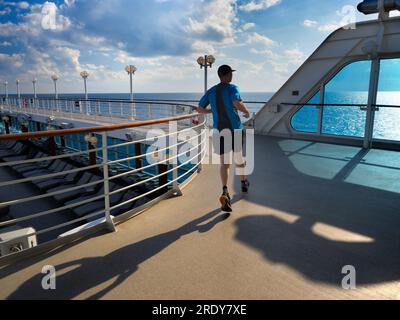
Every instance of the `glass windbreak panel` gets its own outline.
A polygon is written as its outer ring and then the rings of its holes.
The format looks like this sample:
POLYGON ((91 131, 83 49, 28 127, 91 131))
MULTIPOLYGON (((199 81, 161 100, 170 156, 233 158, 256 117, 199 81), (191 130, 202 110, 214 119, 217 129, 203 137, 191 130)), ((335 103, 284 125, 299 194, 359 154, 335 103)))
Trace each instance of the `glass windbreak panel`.
MULTIPOLYGON (((380 72, 377 99, 377 104, 379 105, 400 106, 400 58, 395 59, 385 59, 380 61, 380 72)), ((400 108, 392 107, 380 107, 378 111, 375 114, 373 137, 378 139, 393 140, 400 141, 400 108)))
MULTIPOLYGON (((292 118, 291 123, 292 127, 297 131, 311 133, 316 133, 318 129, 318 107, 311 105, 306 105, 301 108, 292 118)), ((306 104, 320 104, 320 93, 318 90, 317 94, 306 104)))
POLYGON ((358 137, 363 137, 365 133, 366 112, 360 109, 360 107, 352 106, 352 104, 368 104, 368 99, 369 83, 370 79, 371 61, 359 61, 348 65, 339 72, 325 87, 324 104, 345 104, 350 106, 324 106, 323 112, 322 129, 322 133, 332 135, 358 137))

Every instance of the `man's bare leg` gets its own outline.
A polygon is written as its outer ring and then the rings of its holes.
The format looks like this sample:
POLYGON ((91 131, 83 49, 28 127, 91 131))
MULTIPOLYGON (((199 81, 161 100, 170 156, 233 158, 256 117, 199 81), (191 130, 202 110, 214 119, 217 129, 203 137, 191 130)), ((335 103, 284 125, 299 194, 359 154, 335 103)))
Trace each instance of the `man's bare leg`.
POLYGON ((221 209, 226 212, 232 212, 231 201, 227 185, 228 185, 230 164, 224 164, 224 158, 225 157, 221 156, 221 162, 220 171, 221 181, 223 189, 223 193, 221 197, 220 196, 220 201, 222 206, 221 209))
POLYGON ((229 173, 230 165, 228 164, 221 164, 220 169, 220 173, 222 185, 222 187, 227 187, 229 178, 229 173))

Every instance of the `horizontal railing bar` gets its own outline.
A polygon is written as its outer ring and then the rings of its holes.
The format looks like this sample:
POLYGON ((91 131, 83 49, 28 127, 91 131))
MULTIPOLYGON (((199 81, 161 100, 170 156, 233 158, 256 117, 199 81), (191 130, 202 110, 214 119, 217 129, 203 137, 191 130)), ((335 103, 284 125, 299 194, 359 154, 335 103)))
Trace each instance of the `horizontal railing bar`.
MULTIPOLYGON (((169 104, 172 102, 184 102, 195 103, 200 100, 188 99, 159 99, 149 98, 151 99, 143 98, 135 98, 131 100, 127 98, 101 98, 91 97, 87 99, 83 97, 58 97, 57 99, 54 97, 47 97, 38 95, 36 99, 31 95, 21 95, 21 100, 26 99, 42 100, 59 101, 69 101, 73 102, 77 101, 84 102, 118 102, 129 103, 142 102, 150 103, 165 102, 169 104)), ((9 99, 13 99, 15 100, 19 98, 16 95, 10 94, 8 96, 9 99)), ((249 103, 266 103, 263 101, 243 101, 249 103)), ((4 94, 0 96, 1 98, 5 98, 4 94)))
MULTIPOLYGON (((139 168, 116 175, 109 178, 109 180, 112 180, 128 175, 141 171, 142 171, 147 169, 158 165, 169 161, 172 159, 178 158, 180 156, 192 150, 197 148, 199 146, 194 146, 196 147, 189 149, 191 150, 185 151, 185 152, 169 158, 167 158, 158 162, 139 168)), ((205 142, 205 140, 199 144, 200 145, 205 142)))
POLYGON ((27 198, 18 199, 0 203, 0 207, 3 207, 27 202, 36 200, 50 197, 67 192, 73 191, 92 186, 102 183, 104 183, 104 180, 98 180, 86 184, 73 187, 56 191, 49 193, 45 193, 41 195, 31 197, 27 198))
POLYGON ((114 164, 116 163, 129 161, 144 157, 155 153, 156 152, 160 152, 171 149, 173 147, 175 147, 185 143, 201 136, 204 133, 201 133, 187 140, 182 141, 176 144, 168 146, 168 147, 160 149, 158 149, 155 151, 151 152, 141 155, 131 157, 123 159, 119 159, 108 162, 108 164, 114 164))
MULTIPOLYGON (((68 205, 62 207, 49 210, 29 216, 11 220, 3 222, 0 222, 0 227, 5 226, 16 223, 33 219, 43 216, 61 211, 66 209, 70 209, 79 206, 93 201, 102 199, 104 198, 104 194, 98 196, 68 205)), ((104 180, 98 180, 100 181, 92 182, 82 186, 78 186, 68 189, 60 190, 56 192, 46 195, 54 195, 70 191, 79 189, 84 187, 101 183, 104 183, 104 180)), ((127 190, 141 184, 146 182, 141 181, 127 188, 123 188, 119 189, 115 192, 110 193, 110 195, 114 194, 121 191, 122 189, 127 190)), ((189 162, 195 158, 205 150, 205 146, 197 155, 188 161, 189 162)), ((8 203, 1 203, 0 206, 4 206, 8 203)), ((151 179, 151 181, 159 177, 157 176, 151 179)), ((186 163, 176 167, 178 168, 186 164, 186 163)), ((200 145, 206 141, 203 141, 200 145)), ((165 174, 161 174, 160 176, 165 174)), ((193 167, 199 166, 198 165, 193 167)), ((191 171, 192 169, 188 170, 191 171)))
MULTIPOLYGON (((315 106, 319 107, 330 106, 336 106, 341 107, 339 106, 348 107, 368 107, 368 104, 344 104, 340 103, 334 104, 329 104, 309 103, 303 104, 301 103, 280 103, 280 105, 295 106, 315 106)), ((400 108, 400 106, 396 105, 391 105, 375 104, 370 105, 373 107, 386 108, 400 108)))
MULTIPOLYGON (((181 106, 186 107, 195 108, 195 106, 187 104, 175 103, 172 104, 171 102, 180 102, 177 100, 151 99, 136 99, 132 100, 128 99, 113 99, 91 98, 87 100, 83 98, 52 98, 38 97, 35 101, 49 101, 56 102, 60 101, 81 102, 85 103, 96 102, 110 103, 139 104, 143 104, 166 105, 181 106)), ((35 98, 21 96, 21 101, 25 98, 29 99, 33 99, 35 98)), ((182 102, 192 102, 190 101, 180 100, 182 102)), ((26 109, 22 105, 19 109, 26 109)), ((196 103, 199 101, 193 100, 191 101, 196 103)))
POLYGON ((102 199, 104 198, 104 194, 99 196, 98 196, 87 199, 80 202, 69 204, 71 205, 66 205, 62 207, 57 208, 38 213, 24 217, 16 219, 3 222, 0 223, 0 227, 8 225, 22 221, 25 221, 37 218, 43 216, 51 214, 68 209, 70 209, 93 201, 102 199))
POLYGON ((174 134, 178 134, 183 132, 195 129, 202 126, 206 123, 205 119, 201 124, 174 132, 158 136, 146 138, 146 139, 132 141, 126 142, 119 144, 109 146, 110 149, 115 148, 127 146, 134 144, 141 143, 146 141, 153 140, 169 136, 174 134))
MULTIPOLYGON (((161 186, 146 193, 132 199, 130 199, 124 202, 110 208, 110 211, 117 208, 141 198, 157 191, 160 189, 164 188, 169 185, 182 178, 182 177, 186 175, 199 166, 200 163, 199 163, 196 165, 190 170, 183 174, 179 177, 161 186)), ((197 156, 202 153, 200 153, 196 155, 197 158, 197 156)), ((194 158, 190 160, 190 161, 194 159, 195 157, 194 158)))
POLYGON ((75 128, 71 129, 55 130, 43 132, 23 133, 19 134, 1 135, 0 137, 0 141, 18 140, 22 140, 36 138, 49 137, 62 136, 83 133, 95 133, 100 132, 121 130, 125 129, 141 127, 166 123, 188 119, 194 118, 199 116, 199 113, 193 114, 180 116, 162 119, 152 120, 148 120, 136 122, 111 125, 100 126, 84 128, 75 128))
POLYGON ((64 171, 48 174, 47 175, 35 176, 17 180, 0 183, 0 188, 2 187, 9 186, 21 183, 34 181, 36 180, 40 180, 47 179, 59 176, 68 175, 66 174, 78 172, 90 169, 94 169, 97 168, 102 167, 102 164, 97 164, 95 165, 88 166, 86 167, 80 168, 64 171))
MULTIPOLYGON (((60 159, 68 158, 77 156, 90 153, 97 152, 102 150, 102 148, 96 148, 98 149, 94 149, 77 152, 64 154, 55 156, 42 157, 16 161, 10 162, 0 163, 0 167, 9 166, 14 166, 22 164, 26 164, 38 162, 50 161, 60 159)), ((19 155, 14 155, 17 156, 19 155)))
MULTIPOLYGON (((127 186, 114 191, 110 192, 110 196, 111 195, 124 191, 128 190, 139 185, 158 178, 176 170, 188 164, 193 160, 203 153, 204 149, 205 151, 205 146, 202 150, 189 160, 160 174, 154 177, 150 177, 150 178, 140 181, 132 185, 127 186)), ((198 166, 198 164, 197 163, 194 167, 187 171, 191 171, 194 168, 198 166)), ((200 143, 196 148, 202 144, 204 143, 200 143)))
POLYGON ((11 241, 16 241, 14 240, 32 236, 37 236, 63 227, 82 221, 95 216, 101 214, 105 212, 105 210, 102 210, 97 212, 89 214, 83 217, 78 218, 55 226, 45 229, 27 234, 23 236, 18 237, 8 240, 1 242, 3 243, 7 243, 11 241))

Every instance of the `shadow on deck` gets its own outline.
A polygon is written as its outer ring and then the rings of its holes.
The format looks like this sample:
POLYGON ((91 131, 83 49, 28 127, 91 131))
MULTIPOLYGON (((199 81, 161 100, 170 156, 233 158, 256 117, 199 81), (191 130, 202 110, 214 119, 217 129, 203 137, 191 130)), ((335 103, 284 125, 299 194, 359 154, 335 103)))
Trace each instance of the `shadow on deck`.
MULTIPOLYGON (((230 217, 216 209, 219 189, 217 166, 207 166, 202 173, 187 189, 183 198, 170 199, 155 206, 144 215, 121 225, 119 233, 95 238, 68 249, 68 255, 63 256, 62 252, 50 257, 38 257, 0 269, 1 285, 5 289, 3 298, 16 299, 34 297, 39 299, 102 298, 121 298, 182 299, 187 298, 240 299, 348 297, 399 298, 398 291, 392 290, 392 284, 398 286, 400 279, 400 218, 398 209, 400 204, 400 158, 397 152, 378 150, 367 151, 354 147, 263 137, 256 137, 255 171, 251 178, 251 193, 246 196, 235 195, 234 212, 230 217), (42 291, 40 268, 45 263, 53 264, 61 274, 57 278, 57 286, 64 289, 53 292, 42 291), (357 273, 357 286, 363 288, 360 296, 341 289, 342 268, 347 265, 355 266, 357 273), (263 257, 261 262, 255 258, 254 253, 263 257), (180 281, 179 286, 173 281, 180 281)), ((238 195, 238 180, 233 187, 238 195)))

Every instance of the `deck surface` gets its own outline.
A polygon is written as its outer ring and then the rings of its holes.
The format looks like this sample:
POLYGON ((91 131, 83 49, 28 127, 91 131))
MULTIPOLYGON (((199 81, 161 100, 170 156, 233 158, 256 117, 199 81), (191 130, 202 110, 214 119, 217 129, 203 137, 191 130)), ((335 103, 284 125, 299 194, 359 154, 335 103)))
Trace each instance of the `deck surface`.
POLYGON ((256 136, 255 173, 250 177, 251 191, 247 196, 240 195, 237 178, 232 186, 234 197, 234 212, 229 216, 219 210, 218 197, 220 193, 218 166, 206 165, 202 172, 184 191, 184 196, 163 201, 141 215, 119 226, 117 233, 103 233, 51 253, 26 260, 0 269, 0 299, 9 299, 263 299, 400 299, 400 158, 397 152, 374 150, 367 151, 354 147, 256 136), (41 288, 42 268, 46 265, 54 265, 57 271, 56 291, 45 291, 41 288), (347 265, 355 266, 357 290, 344 290, 341 285, 343 277, 342 268, 347 265))

